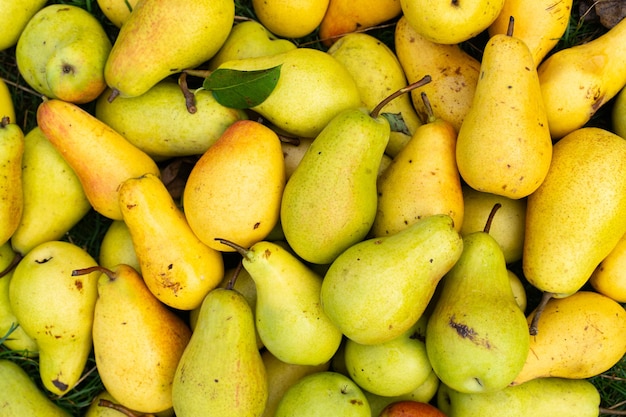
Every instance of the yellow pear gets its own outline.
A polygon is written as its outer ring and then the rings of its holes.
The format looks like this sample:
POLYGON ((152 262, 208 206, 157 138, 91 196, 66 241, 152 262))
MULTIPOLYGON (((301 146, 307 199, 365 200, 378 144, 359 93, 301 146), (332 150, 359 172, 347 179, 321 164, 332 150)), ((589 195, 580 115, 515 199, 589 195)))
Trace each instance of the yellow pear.
POLYGON ((541 186, 529 196, 527 202, 525 236, 522 261, 525 278, 538 289, 562 296, 573 294, 585 284, 596 267, 610 252, 626 232, 626 141, 613 133, 599 128, 587 127, 575 130, 556 143, 549 172, 541 186))
POLYGON ((16 119, 15 109, 12 96, 10 91, 7 85, 4 80, 0 77, 0 119, 7 117, 9 118, 9 121, 15 123, 16 119))
POLYGON ((595 290, 621 303, 626 303, 626 233, 613 249, 602 261, 595 269, 590 278, 589 282, 595 290))
POLYGON ((8 117, 3 117, 0 121, 0 245, 6 243, 11 237, 19 225, 23 210, 24 203, 22 173, 22 162, 24 151, 24 134, 21 128, 16 124, 10 122, 8 117))
POLYGON ((297 38, 304 37, 312 33, 320 24, 326 12, 330 0, 251 0, 253 11, 261 23, 271 32, 281 37, 290 38, 297 38))
POLYGON ((236 251, 232 247, 222 244, 214 239, 222 238, 247 247, 263 239, 272 231, 279 219, 280 203, 285 182, 285 165, 279 138, 271 129, 256 121, 244 120, 233 123, 224 133, 202 156, 193 167, 186 184, 183 196, 183 205, 186 217, 192 230, 205 245, 218 250, 228 252, 236 251))
MULTIPOLYGON (((457 133, 471 105, 480 71, 480 62, 456 45, 445 45, 428 40, 416 32, 410 25, 404 16, 397 22, 394 36, 396 53, 406 75, 408 82, 412 83, 427 75, 431 75, 431 81, 419 90, 427 94, 435 116, 452 123, 457 133)), ((415 91, 410 93, 413 104, 423 122, 429 118, 419 93, 415 91)))
POLYGON ((508 34, 498 34, 490 38, 485 48, 481 64, 481 71, 472 104, 459 130, 456 151, 458 169, 464 181, 474 189, 516 199, 527 196, 537 189, 546 176, 552 156, 552 142, 536 69, 528 45, 512 35, 512 24, 508 34))
MULTIPOLYGON (((626 354, 626 310, 617 302, 610 298, 595 292, 582 290, 564 298, 550 298, 536 321, 537 330, 535 335, 530 335, 530 352, 522 369, 511 385, 519 385, 536 378, 555 377, 578 379, 591 378, 611 368, 626 354)), ((537 312, 536 308, 528 317, 528 323, 531 324, 537 312)))
POLYGON ((221 253, 201 242, 191 229, 183 213, 176 205, 163 182, 152 173, 140 177, 128 179, 121 184, 119 192, 119 201, 122 212, 123 219, 129 230, 137 258, 141 267, 140 271, 147 286, 154 295, 166 305, 181 310, 191 310, 199 306, 207 293, 218 285, 222 279, 224 272, 223 260, 221 253))
POLYGON ((210 59, 220 48, 229 34, 234 20, 234 0, 202 0, 182 3, 174 0, 145 0, 137 3, 117 36, 104 68, 104 76, 107 84, 115 93, 108 99, 112 99, 117 95, 131 97, 143 94, 158 82, 170 75, 195 67, 210 59))
POLYGON ((120 28, 130 15, 139 0, 97 0, 98 5, 103 14, 116 26, 120 28))
POLYGON ((26 0, 18 1, 4 0, 0 2, 0 15, 5 16, 2 32, 0 34, 0 52, 16 45, 23 30, 30 20, 40 9, 44 7, 47 2, 46 0, 26 0))
POLYGON ((100 243, 98 262, 100 266, 110 269, 119 264, 125 264, 131 266, 137 271, 141 271, 141 269, 133 243, 129 228, 123 220, 113 220, 107 229, 100 243))
POLYGON ((116 220, 122 219, 118 196, 120 184, 126 179, 140 176, 149 173, 160 175, 160 171, 154 160, 110 127, 77 105, 56 99, 42 101, 37 110, 37 119, 39 128, 61 154, 77 175, 88 199, 94 209, 104 216, 116 220))

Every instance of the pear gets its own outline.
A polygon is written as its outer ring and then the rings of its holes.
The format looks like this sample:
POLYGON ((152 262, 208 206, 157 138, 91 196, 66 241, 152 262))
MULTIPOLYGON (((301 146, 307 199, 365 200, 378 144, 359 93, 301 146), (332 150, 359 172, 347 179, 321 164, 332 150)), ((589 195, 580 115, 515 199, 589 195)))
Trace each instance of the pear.
POLYGON ((538 289, 562 296, 573 294, 585 284, 596 267, 611 251, 626 231, 626 141, 613 133, 599 128, 590 127, 578 129, 555 143, 552 162, 548 174, 539 189, 529 196, 527 202, 525 236, 522 261, 525 278, 538 289))
POLYGON ((37 110, 38 126, 47 138, 61 154, 68 164, 73 169, 82 185, 86 196, 95 211, 113 220, 121 220, 122 216, 119 204, 119 186, 124 180, 150 173, 160 176, 160 171, 154 160, 107 125, 75 104, 55 99, 42 101, 37 110))
POLYGON ((620 304, 611 298, 595 292, 582 290, 564 298, 550 298, 543 308, 536 307, 528 317, 528 324, 536 326, 535 334, 530 336, 530 350, 523 367, 513 381, 512 385, 518 385, 534 379, 546 377, 559 377, 573 379, 581 379, 594 377, 611 368, 626 354, 626 312, 620 304))
POLYGON ((285 167, 280 140, 274 131, 259 122, 251 120, 242 120, 232 124, 222 135, 200 158, 193 167, 186 182, 183 197, 183 206, 189 226, 202 242, 211 248, 221 251, 232 252, 236 249, 218 242, 215 238, 223 238, 234 242, 246 248, 268 236, 279 221, 280 203, 285 183, 285 167))
MULTIPOLYGON (((460 175, 457 168, 455 151, 457 135, 451 123, 437 117, 429 110, 431 116, 427 123, 418 127, 404 148, 394 157, 389 166, 380 176, 377 181, 378 193, 378 206, 371 233, 375 236, 392 235, 424 217, 435 214, 448 214, 452 219, 457 232, 462 228, 464 213, 464 205, 460 175)), ((423 96, 427 100, 425 92, 423 96)))
POLYGON ((15 55, 19 72, 31 87, 48 98, 55 98, 75 103, 88 103, 97 98, 105 89, 104 66, 112 46, 108 36, 99 20, 90 12, 80 7, 66 4, 50 4, 40 10, 31 18, 21 34, 16 46, 15 55))
MULTIPOLYGON (((328 53, 344 65, 352 75, 360 92, 363 105, 371 111, 389 95, 389 91, 395 91, 407 87, 407 80, 401 65, 395 54, 389 47, 373 36, 365 33, 353 33, 347 34, 337 41, 328 49, 328 53)), ((412 104, 409 94, 404 94, 397 97, 382 108, 382 112, 401 116, 406 128, 405 131, 396 130, 391 131, 389 140, 386 150, 386 154, 395 157, 408 141, 418 126, 422 124, 412 104)))
POLYGON ((281 37, 288 38, 301 38, 313 33, 320 24, 326 12, 330 0, 294 0, 287 2, 280 0, 251 0, 254 13, 262 24, 271 32, 281 37))
POLYGON ((143 279, 150 290, 160 301, 169 306, 181 310, 190 310, 200 306, 206 294, 221 282, 224 272, 223 258, 220 252, 202 243, 191 229, 183 213, 176 205, 163 182, 156 175, 147 174, 140 177, 128 179, 121 184, 119 191, 119 201, 124 221, 129 230, 143 279))
POLYGON ((20 365, 7 359, 0 359, 0 404, 2 404, 2 413, 6 416, 26 416, 49 417, 70 417, 70 414, 57 405, 41 390, 20 365))
POLYGON ((626 57, 626 22, 624 19, 604 34, 588 42, 560 50, 545 59, 537 69, 551 134, 554 139, 561 138, 586 124, 596 112, 618 94, 626 84, 626 74, 623 70, 626 57))
POLYGON ((365 108, 357 107, 343 111, 337 115, 314 140, 286 184, 282 197, 280 216, 281 224, 287 241, 298 256, 309 262, 319 264, 329 264, 342 252, 366 236, 375 218, 377 206, 376 183, 380 162, 389 140, 390 128, 388 121, 382 116, 371 116, 365 108))
POLYGON ((84 273, 99 272, 98 287, 98 297, 95 305, 93 323, 93 343, 96 365, 104 387, 118 401, 127 408, 145 413, 161 412, 172 407, 172 383, 178 362, 191 336, 191 330, 181 318, 163 304, 149 291, 138 272, 128 265, 120 264, 111 270, 99 267, 75 271, 75 276, 84 273))
POLYGON ((295 256, 276 243, 264 241, 258 242, 247 249, 221 239, 222 243, 234 246, 243 256, 242 264, 254 281, 257 293, 255 317, 257 330, 265 348, 283 362, 300 365, 318 365, 328 362, 336 352, 342 340, 342 334, 324 313, 320 304, 320 292, 322 284, 322 278, 310 269, 295 256))
POLYGON ((22 164, 23 211, 18 225, 11 238, 12 248, 23 255, 36 246, 47 241, 60 239, 88 213, 92 207, 76 174, 60 153, 46 137, 39 127, 35 126, 24 136, 24 149, 22 164))
POLYGON ((62 395, 70 391, 79 380, 82 375, 92 348, 92 334, 93 314, 97 297, 97 286, 98 272, 80 276, 72 276, 72 270, 97 266, 96 262, 89 253, 75 244, 63 241, 50 241, 41 244, 30 250, 15 268, 9 288, 9 296, 11 308, 21 327, 39 345, 39 372, 44 387, 53 394, 62 395))
POLYGON ((97 0, 98 6, 107 19, 114 25, 119 28, 123 25, 130 15, 139 0, 97 0))
POLYGON ((281 147, 282 147, 285 164, 285 175, 287 180, 289 179, 303 158, 306 151, 315 138, 298 138, 297 140, 291 141, 281 141, 281 147))
POLYGON ((492 393, 469 394, 459 392, 446 386, 442 385, 438 393, 437 400, 438 407, 449 417, 499 416, 506 417, 567 417, 571 416, 584 417, 597 417, 599 413, 600 395, 597 389, 590 381, 582 379, 540 378, 517 386, 507 387, 492 393))
POLYGON ((600 263, 589 278, 589 283, 596 291, 613 299, 621 303, 626 303, 626 233, 611 251, 600 263))
MULTIPOLYGON (((16 45, 21 34, 30 20, 40 9, 44 7, 47 2, 46 0, 24 0, 19 2, 11 1, 4 1, 0 3, 0 13, 2 16, 11 17, 6 19, 3 25, 3 29, 0 35, 0 51, 3 51, 16 45)), ((0 114, 0 117, 5 116, 0 114)))
POLYGON ((456 152, 458 169, 464 181, 474 189, 516 199, 527 196, 537 189, 544 179, 550 165, 552 153, 552 142, 536 69, 530 50, 524 42, 512 35, 513 21, 508 34, 498 34, 490 38, 485 48, 481 64, 481 75, 478 81, 472 104, 458 133, 456 152))
POLYGON ((216 288, 207 294, 203 302, 196 326, 179 362, 175 375, 172 390, 174 411, 177 417, 193 417, 203 415, 210 409, 211 416, 220 417, 232 416, 257 417, 262 415, 268 398, 268 381, 264 363, 256 344, 254 319, 252 311, 244 296, 234 290, 225 288, 216 288))
POLYGON ((21 128, 17 124, 11 123, 8 117, 3 117, 0 121, 0 245, 7 243, 19 225, 23 211, 24 203, 22 171, 22 163, 24 151, 24 134, 21 128))
POLYGON ((9 117, 9 122, 16 122, 15 106, 14 105, 12 96, 10 91, 6 83, 3 79, 0 79, 0 120, 5 117, 9 117))
POLYGON ((233 24, 235 7, 233 0, 202 0, 184 4, 174 0, 146 0, 138 2, 120 30, 105 64, 104 75, 107 84, 113 91, 110 101, 118 95, 125 97, 133 97, 141 95, 167 76, 198 66, 215 55, 228 36, 233 24))
POLYGON ((310 417, 318 416, 333 417, 372 417, 371 410, 363 392, 354 381, 343 374, 331 371, 313 373, 302 378, 287 390, 278 405, 275 417, 285 417, 289 416, 310 417))
POLYGON ((509 280, 513 294, 517 304, 521 311, 525 312, 527 307, 528 303, 527 295, 525 286, 518 274, 509 269, 507 269, 509 280))
POLYGON ((137 271, 141 271, 141 268, 132 239, 128 225, 122 220, 114 220, 109 226, 103 236, 100 244, 98 261, 99 265, 105 268, 111 269, 119 264, 125 264, 131 266, 137 271))
POLYGON ((222 63, 218 68, 245 71, 262 70, 281 66, 279 79, 271 94, 261 103, 251 108, 271 123, 291 135, 298 137, 316 137, 332 118, 343 110, 358 107, 361 103, 359 90, 349 71, 339 62, 328 53, 312 48, 301 47, 278 54, 233 60, 222 63))
POLYGON ((322 284, 321 299, 324 310, 345 336, 361 344, 372 344, 383 343, 403 334, 421 317, 434 293, 438 283, 457 261, 463 250, 463 241, 453 225, 452 219, 447 215, 432 215, 422 219, 394 235, 366 240, 355 244, 338 256, 327 271, 322 284))
POLYGON ((435 372, 443 383, 458 391, 468 393, 485 393, 500 390, 509 385, 521 370, 529 353, 528 327, 524 313, 519 307, 514 297, 509 279, 504 256, 497 241, 488 233, 489 221, 483 230, 463 237, 463 252, 454 266, 443 279, 441 292, 429 317, 426 332, 426 347, 429 359, 435 372), (465 364, 459 368, 459 363, 465 364))
MULTIPOLYGON (((409 23, 403 15, 397 22, 394 37, 395 52, 410 84, 428 73, 433 79, 420 90, 428 95, 434 115, 452 124, 457 133, 472 103, 478 78, 480 73, 480 62, 455 44, 446 45, 430 41, 418 33, 409 23)), ((410 94, 414 107, 423 122, 427 121, 429 116, 420 94, 416 90, 410 94)))

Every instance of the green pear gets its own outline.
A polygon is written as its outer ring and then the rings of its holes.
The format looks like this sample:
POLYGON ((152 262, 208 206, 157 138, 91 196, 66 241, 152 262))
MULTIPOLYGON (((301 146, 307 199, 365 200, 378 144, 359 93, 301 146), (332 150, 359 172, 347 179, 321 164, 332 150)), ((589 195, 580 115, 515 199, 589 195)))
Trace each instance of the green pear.
POLYGON ((22 254, 26 253, 36 246, 47 241, 60 239, 86 215, 92 208, 80 182, 76 174, 60 153, 46 137, 37 125, 24 136, 24 151, 22 163, 22 183, 24 198, 23 212, 19 223, 11 238, 13 249, 22 254))
POLYGON ((38 11, 29 21, 18 40, 15 52, 18 70, 28 84, 38 92, 49 98, 55 98, 75 103, 87 103, 97 98, 105 90, 104 65, 112 47, 111 42, 102 25, 93 14, 78 6, 63 4, 50 4, 38 11))
POLYGON ((226 288, 216 288, 207 294, 204 300, 191 338, 179 362, 174 378, 172 390, 173 406, 177 417, 193 417, 204 415, 209 409, 212 417, 221 417, 239 416, 244 417, 257 417, 262 415, 268 398, 268 381, 264 363, 257 347, 253 313, 246 299, 237 291, 226 288))
POLYGON ((50 241, 41 244, 30 250, 15 268, 9 289, 9 296, 11 307, 19 324, 24 330, 39 346, 39 372, 44 387, 53 394, 62 395, 70 391, 81 377, 92 348, 92 334, 93 314, 97 297, 97 281, 99 274, 96 272, 81 276, 73 276, 72 271, 97 265, 96 261, 82 248, 72 243, 63 241, 50 241))
POLYGON ((278 405, 275 417, 297 416, 302 417, 315 417, 319 416, 332 417, 372 417, 371 409, 363 392, 354 381, 340 373, 329 371, 312 373, 302 378, 287 390, 278 405))
POLYGON ((17 124, 13 123, 5 116, 0 121, 0 245, 8 241, 18 227, 23 212, 24 204, 23 180, 22 175, 22 164, 25 145, 24 134, 22 130, 17 124))
POLYGON ((130 231, 126 223, 122 220, 113 220, 109 226, 103 236, 100 245, 98 262, 100 266, 110 269, 119 264, 125 264, 131 266, 137 271, 141 271, 141 267, 138 260, 130 231))
POLYGON ((522 259, 524 275, 529 282, 540 290, 553 293, 557 296, 566 296, 574 293, 586 283, 596 267, 610 252, 626 231, 626 140, 608 131, 598 128, 588 127, 578 129, 559 140, 554 146, 553 157, 549 172, 541 186, 527 199, 525 236, 522 259))
POLYGON ((587 379, 539 378, 520 385, 508 387, 491 393, 479 393, 471 394, 459 392, 442 384, 437 395, 437 406, 449 417, 499 416, 504 417, 568 417, 572 416, 583 417, 595 417, 599 416, 600 396, 597 388, 587 379))
POLYGON ((380 162, 389 140, 390 128, 388 121, 382 116, 372 117, 365 108, 356 107, 344 111, 334 117, 312 143, 286 184, 282 198, 280 219, 287 242, 300 257, 311 263, 329 264, 343 251, 366 236, 375 218, 377 206, 377 194, 376 183, 380 162))
POLYGON ((432 372, 425 345, 425 337, 426 317, 422 316, 415 324, 404 333, 393 339, 379 344, 367 345, 360 344, 350 339, 346 340, 344 358, 349 375, 363 390, 378 395, 390 397, 406 394, 415 390, 427 380, 432 372))
POLYGON ((303 137, 316 137, 335 116, 344 110, 361 106, 360 94, 355 81, 344 65, 327 53, 316 49, 300 47, 289 51, 269 56, 254 57, 228 61, 221 64, 217 69, 230 69, 244 71, 261 70, 281 66, 279 79, 271 94, 261 103, 251 108, 279 128, 294 136, 303 137))
POLYGON ((0 404, 2 404, 2 415, 7 416, 67 417, 70 417, 70 414, 58 406, 41 390, 20 365, 7 359, 0 359, 0 404))
POLYGON ((454 266, 441 281, 443 286, 428 320, 426 346, 429 359, 435 372, 443 383, 461 392, 472 393, 494 392, 508 386, 522 369, 529 351, 529 337, 526 317, 514 298, 503 254, 496 240, 486 231, 479 231, 463 237, 463 253, 454 266))
POLYGON ((93 343, 96 365, 104 387, 121 404, 130 409, 145 413, 160 412, 172 408, 172 383, 178 362, 191 336, 191 331, 182 318, 159 301, 150 291, 137 271, 128 265, 120 264, 111 270, 99 267, 76 271, 80 273, 95 271, 100 272, 98 283, 98 296, 95 306, 93 324, 93 343))
POLYGON ((338 349, 342 339, 342 334, 326 315, 320 304, 320 293, 323 279, 309 268, 295 256, 278 244, 266 241, 257 242, 248 249, 240 247, 231 242, 221 241, 234 247, 243 255, 242 265, 254 280, 257 292, 255 317, 257 330, 265 348, 281 360, 288 363, 302 365, 318 365, 329 361, 338 349))
POLYGON ((15 1, 6 1, 0 2, 0 15, 5 16, 2 33, 0 35, 0 51, 3 51, 16 45, 22 32, 30 20, 40 9, 44 7, 47 2, 46 0, 23 0, 19 2, 15 1))
POLYGON ((232 60, 250 58, 262 56, 269 56, 289 51, 297 48, 296 44, 286 39, 282 39, 273 34, 264 26, 259 22, 255 20, 247 20, 235 24, 224 43, 217 53, 209 60, 208 65, 209 70, 214 70, 223 63, 232 60))
POLYGON ((203 154, 231 124, 238 120, 248 118, 242 110, 228 108, 218 103, 210 92, 202 89, 191 91, 195 99, 195 112, 190 113, 187 108, 185 98, 178 84, 171 80, 163 80, 138 97, 120 97, 110 103, 107 99, 109 89, 96 100, 95 116, 118 132, 130 142, 156 160, 161 160, 177 157, 203 154))
POLYGON ((234 0, 204 0, 181 3, 175 0, 147 0, 138 2, 120 30, 105 64, 104 75, 107 84, 113 91, 110 100, 119 95, 123 97, 134 97, 143 94, 160 81, 172 74, 196 67, 213 57, 227 38, 233 25, 235 8, 234 0))
POLYGON ((461 255, 463 248, 462 238, 454 228, 452 218, 447 215, 433 215, 422 219, 405 229, 393 235, 369 239, 355 244, 345 251, 330 265, 322 284, 321 299, 324 310, 345 336, 361 344, 376 344, 388 341, 403 334, 418 321, 431 299, 440 280, 452 267, 461 255))

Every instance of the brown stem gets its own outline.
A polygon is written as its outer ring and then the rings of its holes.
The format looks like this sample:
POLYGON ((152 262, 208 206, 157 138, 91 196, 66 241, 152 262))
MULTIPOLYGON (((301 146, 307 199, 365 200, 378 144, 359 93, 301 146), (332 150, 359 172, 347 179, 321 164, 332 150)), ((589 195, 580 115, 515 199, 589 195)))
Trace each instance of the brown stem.
POLYGON ((284 143, 290 144, 296 146, 300 145, 300 138, 291 136, 282 135, 278 135, 280 141, 284 143))
POLYGON ((609 408, 604 408, 600 407, 599 410, 600 414, 615 415, 626 415, 626 410, 613 410, 609 408))
POLYGON ((370 112, 370 116, 374 118, 378 117, 383 107, 396 98, 404 94, 429 83, 432 79, 430 75, 425 75, 424 77, 417 81, 405 87, 401 88, 388 96, 384 99, 370 112))
POLYGON ((235 243, 225 239, 221 238, 215 238, 215 240, 234 249, 241 255, 244 257, 247 255, 248 251, 247 249, 235 243))
POLYGON ((6 268, 0 272, 0 278, 4 277, 5 276, 13 270, 19 263, 23 257, 20 253, 15 253, 14 257, 6 268))
POLYGON ((193 76, 201 78, 206 78, 210 76, 211 72, 210 70, 192 69, 187 69, 183 70, 183 73, 193 76))
POLYGON ((111 103, 120 95, 120 91, 118 89, 114 88, 113 88, 110 94, 107 99, 108 102, 111 103))
POLYGON ((548 302, 555 294, 551 292, 543 292, 543 294, 539 304, 536 308, 534 315, 529 328, 529 332, 531 336, 537 335, 538 331, 538 322, 540 317, 548 302))
POLYGON ((5 127, 11 123, 10 117, 8 116, 3 116, 1 120, 0 121, 0 128, 4 128, 5 127))
POLYGON ((182 72, 179 77, 178 83, 181 90, 185 98, 185 102, 187 110, 191 114, 195 114, 197 111, 196 103, 195 99, 195 95, 189 90, 187 82, 187 72, 182 72))
POLYGON ((483 230, 483 232, 488 233, 489 233, 495 213, 501 208, 501 203, 495 203, 490 212, 483 230))
POLYGON ((515 17, 511 16, 509 17, 509 21, 507 29, 507 36, 513 36, 514 26, 514 18, 515 17))
POLYGON ((427 116, 427 122, 430 123, 434 122, 436 119, 431 103, 428 97, 426 92, 421 92, 421 98, 425 108, 427 116))
POLYGON ((240 260, 237 265, 225 288, 230 290, 234 289, 235 284, 240 272, 243 267, 243 264, 241 260, 240 260))
POLYGON ((71 276, 77 276, 86 275, 95 272, 100 272, 105 274, 110 278, 108 279, 114 280, 116 277, 115 273, 109 269, 98 265, 90 267, 88 267, 71 271, 71 276))
MULTIPOLYGON (((130 410, 123 406, 119 404, 116 404, 108 400, 104 399, 100 399, 98 403, 99 406, 104 407, 110 408, 119 412, 129 417, 141 417, 136 414, 130 410)), ((143 416, 148 416, 145 414, 143 414, 143 416)))

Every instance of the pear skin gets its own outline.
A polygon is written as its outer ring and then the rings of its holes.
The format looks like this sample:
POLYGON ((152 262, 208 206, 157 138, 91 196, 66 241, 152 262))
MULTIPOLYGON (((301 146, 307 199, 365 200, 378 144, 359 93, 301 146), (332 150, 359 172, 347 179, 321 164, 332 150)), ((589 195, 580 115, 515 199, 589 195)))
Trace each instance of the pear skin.
POLYGON ((326 12, 330 0, 294 0, 287 2, 280 0, 252 0, 251 3, 255 14, 261 23, 271 32, 283 38, 299 38, 304 37, 312 33, 320 24, 326 12))
POLYGON ((114 220, 121 220, 122 216, 119 204, 119 185, 127 179, 150 173, 160 176, 160 171, 154 160, 144 152, 133 145, 116 131, 78 106, 74 104, 55 99, 49 99, 42 102, 38 107, 37 118, 39 128, 61 154, 76 174, 90 203, 95 210, 104 216, 114 220))
POLYGON ((611 251, 596 268, 590 277, 589 282, 595 290, 621 303, 626 303, 626 233, 611 251))
POLYGON ((122 220, 114 220, 109 226, 103 236, 100 245, 98 262, 100 266, 110 269, 119 264, 125 264, 131 266, 137 271, 141 271, 141 267, 138 260, 130 231, 126 223, 122 220))
POLYGON ((181 310, 191 310, 199 306, 208 292, 219 284, 224 274, 224 267, 221 253, 201 242, 191 229, 183 213, 176 205, 163 182, 154 174, 147 174, 141 177, 128 179, 122 183, 119 192, 119 201, 124 221, 128 228, 140 267, 140 271, 147 286, 157 299, 169 306, 181 310))
POLYGON ((11 92, 8 87, 6 83, 3 79, 0 79, 0 119, 5 117, 9 117, 9 121, 15 123, 16 121, 15 107, 13 101, 11 92))
POLYGON ((527 200, 525 235, 522 260, 525 278, 539 290, 553 293, 557 296, 567 296, 579 290, 587 281, 597 266, 610 252, 626 232, 626 141, 613 133, 599 128, 588 127, 576 130, 556 143, 549 171, 543 183, 527 200))
POLYGON ((7 243, 19 225, 23 211, 24 203, 22 169, 22 163, 24 151, 24 134, 21 128, 17 124, 11 123, 8 117, 3 117, 0 121, 0 240, 0 244, 7 243))

